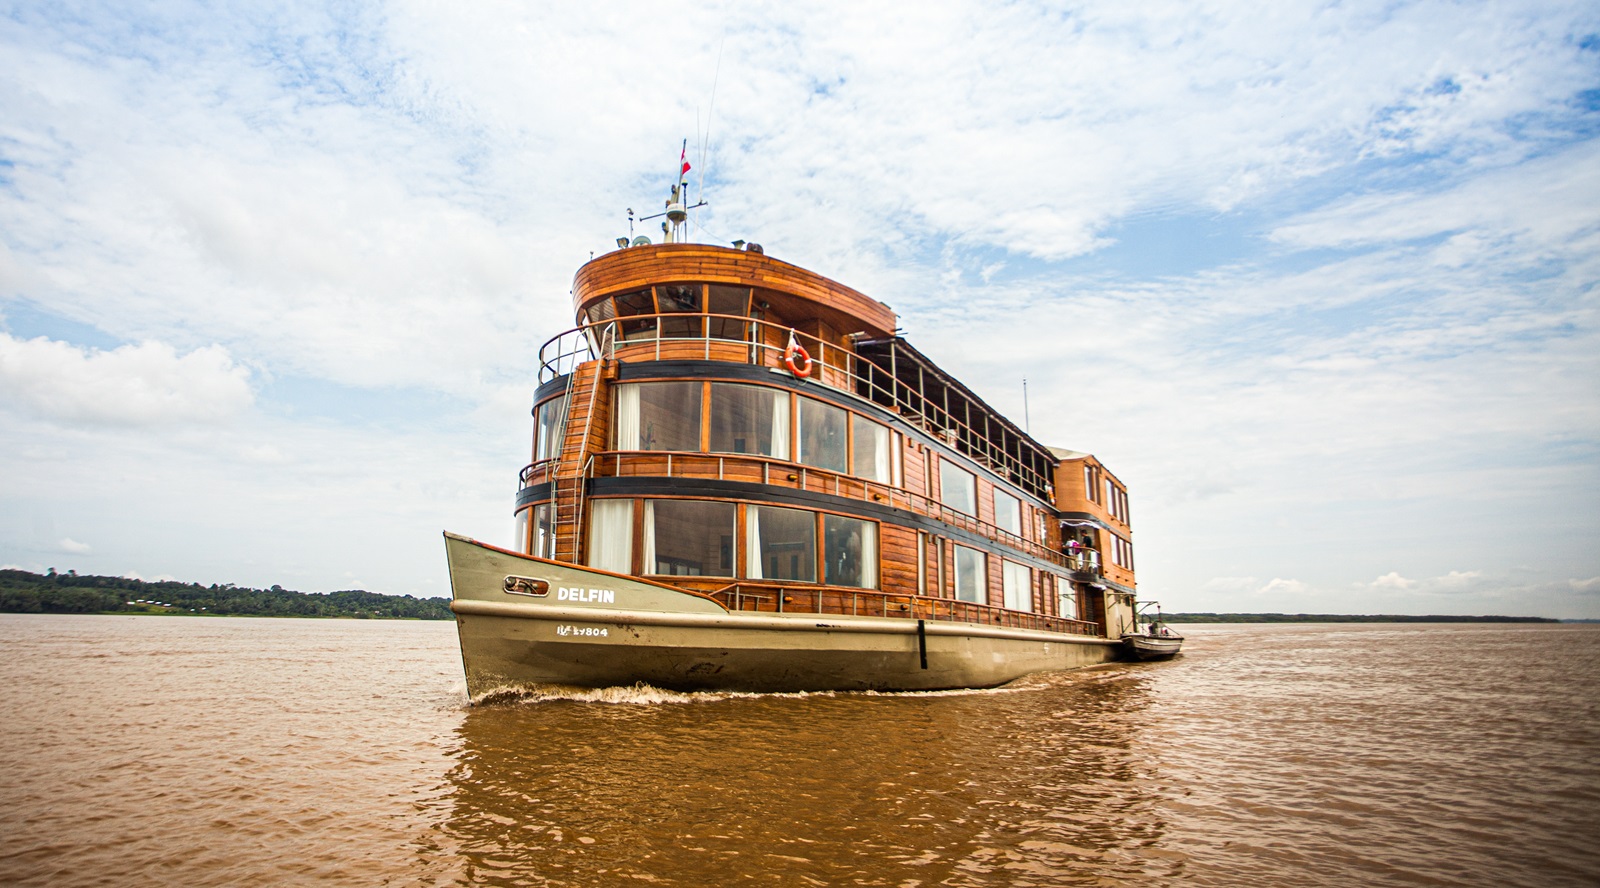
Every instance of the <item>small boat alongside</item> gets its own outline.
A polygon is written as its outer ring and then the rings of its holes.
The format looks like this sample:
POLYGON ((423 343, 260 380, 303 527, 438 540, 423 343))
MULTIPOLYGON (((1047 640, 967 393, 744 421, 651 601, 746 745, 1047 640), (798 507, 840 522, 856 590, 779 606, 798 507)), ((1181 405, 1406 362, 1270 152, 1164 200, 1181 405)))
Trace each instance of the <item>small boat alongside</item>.
MULTIPOLYGON (((1161 617, 1157 606, 1157 614, 1141 625, 1136 620, 1135 631, 1122 635, 1122 642, 1131 658, 1143 661, 1169 659, 1179 653, 1184 639, 1170 628, 1161 617)), ((1143 617, 1143 606, 1140 610, 1143 617)))
POLYGON ((1134 655, 1118 627, 1137 624, 1127 489, 1095 455, 1045 446, 909 345, 889 307, 836 281, 766 255, 758 244, 718 246, 684 242, 688 182, 679 179, 663 217, 664 244, 633 236, 579 268, 572 289, 576 326, 541 347, 531 458, 518 477, 515 539, 506 549, 447 532, 445 542, 468 691, 473 700, 529 686, 603 687, 641 683, 678 690, 796 691, 988 687, 1037 671, 1083 667, 1134 655))

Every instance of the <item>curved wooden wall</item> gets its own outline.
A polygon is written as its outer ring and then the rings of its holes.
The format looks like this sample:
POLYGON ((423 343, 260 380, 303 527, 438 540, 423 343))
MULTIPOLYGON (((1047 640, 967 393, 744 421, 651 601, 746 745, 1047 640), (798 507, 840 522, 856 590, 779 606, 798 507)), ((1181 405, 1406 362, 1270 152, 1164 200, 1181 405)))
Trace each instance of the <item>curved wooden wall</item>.
POLYGON ((573 287, 574 309, 579 310, 598 297, 639 289, 650 285, 686 281, 747 286, 784 293, 850 316, 866 325, 874 335, 889 335, 896 327, 896 315, 888 306, 857 291, 805 269, 761 254, 703 244, 664 244, 620 249, 596 258, 583 265, 576 274, 573 287))

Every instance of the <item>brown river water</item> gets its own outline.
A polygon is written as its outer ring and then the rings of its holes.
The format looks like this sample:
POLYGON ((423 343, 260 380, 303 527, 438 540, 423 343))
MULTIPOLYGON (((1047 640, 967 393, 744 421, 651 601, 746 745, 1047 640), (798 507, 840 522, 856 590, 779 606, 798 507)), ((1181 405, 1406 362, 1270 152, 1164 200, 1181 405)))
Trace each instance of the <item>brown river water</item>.
POLYGON ((1185 653, 1178 660, 1033 676, 1000 690, 929 694, 688 695, 631 689, 468 706, 451 623, 0 615, 0 885, 1097 885, 1600 885, 1600 625, 1237 625, 1188 627, 1185 653))

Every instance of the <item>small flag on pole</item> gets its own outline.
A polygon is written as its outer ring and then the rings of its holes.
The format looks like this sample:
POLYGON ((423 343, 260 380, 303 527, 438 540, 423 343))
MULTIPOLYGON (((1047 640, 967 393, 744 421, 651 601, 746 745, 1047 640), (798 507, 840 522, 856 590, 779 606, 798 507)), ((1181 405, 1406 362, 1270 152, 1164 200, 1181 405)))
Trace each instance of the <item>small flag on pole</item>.
POLYGON ((691 168, 691 164, 687 161, 686 154, 686 139, 680 155, 680 159, 681 167, 680 176, 688 173, 691 168))

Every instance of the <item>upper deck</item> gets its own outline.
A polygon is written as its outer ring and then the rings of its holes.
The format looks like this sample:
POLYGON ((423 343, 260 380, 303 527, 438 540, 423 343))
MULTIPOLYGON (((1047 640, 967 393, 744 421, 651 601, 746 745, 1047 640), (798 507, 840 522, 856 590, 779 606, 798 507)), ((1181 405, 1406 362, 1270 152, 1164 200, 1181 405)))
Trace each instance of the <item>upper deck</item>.
POLYGON ((823 276, 760 253, 698 244, 668 244, 620 249, 589 261, 576 274, 572 293, 578 327, 547 342, 541 350, 541 381, 567 376, 578 364, 601 357, 623 361, 715 361, 782 369, 791 335, 815 364, 805 383, 824 386, 870 401, 1046 503, 1053 501, 1054 461, 1051 452, 896 335, 896 315, 887 305, 823 276))

